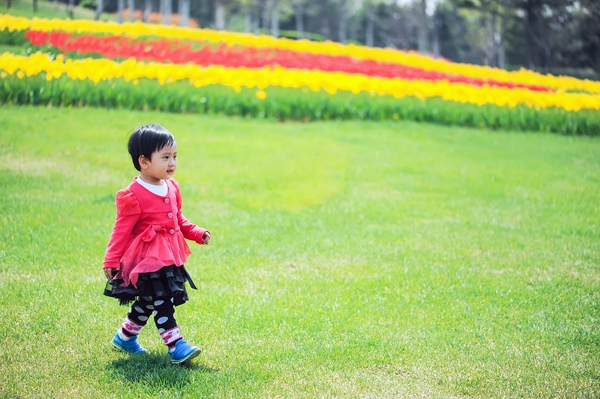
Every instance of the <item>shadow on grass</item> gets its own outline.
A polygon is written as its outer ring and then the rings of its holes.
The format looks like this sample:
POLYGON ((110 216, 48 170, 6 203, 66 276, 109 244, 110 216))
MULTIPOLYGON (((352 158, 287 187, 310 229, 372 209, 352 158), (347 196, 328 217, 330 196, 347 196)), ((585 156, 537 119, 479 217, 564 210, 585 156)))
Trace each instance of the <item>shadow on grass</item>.
POLYGON ((192 374, 203 373, 215 373, 220 370, 211 368, 198 364, 193 361, 191 363, 182 365, 172 365, 167 354, 149 353, 143 355, 129 356, 112 361, 110 365, 111 373, 115 378, 119 378, 131 383, 141 382, 147 385, 154 385, 162 387, 169 386, 173 386, 182 387, 188 384, 192 374))

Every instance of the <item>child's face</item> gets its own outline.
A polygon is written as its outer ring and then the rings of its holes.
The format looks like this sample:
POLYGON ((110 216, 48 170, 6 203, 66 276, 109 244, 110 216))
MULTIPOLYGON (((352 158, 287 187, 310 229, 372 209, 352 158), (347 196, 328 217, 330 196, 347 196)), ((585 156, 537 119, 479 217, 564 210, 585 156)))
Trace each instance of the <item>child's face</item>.
POLYGON ((148 182, 158 184, 162 180, 169 179, 175 172, 177 165, 177 146, 175 142, 172 146, 167 146, 152 153, 151 159, 148 159, 142 156, 140 158, 141 174, 143 179, 148 182))

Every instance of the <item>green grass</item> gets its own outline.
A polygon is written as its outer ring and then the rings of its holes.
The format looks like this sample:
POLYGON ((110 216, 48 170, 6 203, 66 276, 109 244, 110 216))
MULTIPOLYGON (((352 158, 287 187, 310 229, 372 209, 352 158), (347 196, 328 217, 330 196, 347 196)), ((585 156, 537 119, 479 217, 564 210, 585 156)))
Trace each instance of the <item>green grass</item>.
POLYGON ((26 54, 24 46, 18 45, 0 44, 0 54, 7 52, 21 55, 25 55, 26 54))
MULTIPOLYGON (((36 17, 41 18, 51 18, 66 19, 69 17, 67 5, 66 3, 54 2, 46 0, 39 0, 37 13, 33 12, 33 0, 12 0, 11 7, 7 9, 7 0, 0 0, 0 13, 1 13, 30 18, 36 17)), ((82 7, 75 7, 73 13, 74 19, 95 19, 95 11, 93 10, 82 7)), ((104 13, 102 19, 114 19, 114 17, 104 13)))
POLYGON ((600 140, 596 138, 441 127, 407 122, 338 122, 301 124, 200 115, 183 115, 119 110, 0 107, 1 223, 0 244, 0 398, 393 398, 412 397, 443 398, 592 398, 600 396, 600 140), (128 134, 137 124, 159 122, 176 134, 179 150, 178 178, 184 195, 183 210, 189 219, 213 231, 210 247, 195 246, 187 267, 200 287, 176 313, 186 339, 205 351, 190 367, 172 367, 153 324, 143 330, 140 340, 151 354, 134 358, 111 351, 109 342, 127 310, 103 295, 102 257, 114 219, 114 194, 136 175, 125 148, 128 134))

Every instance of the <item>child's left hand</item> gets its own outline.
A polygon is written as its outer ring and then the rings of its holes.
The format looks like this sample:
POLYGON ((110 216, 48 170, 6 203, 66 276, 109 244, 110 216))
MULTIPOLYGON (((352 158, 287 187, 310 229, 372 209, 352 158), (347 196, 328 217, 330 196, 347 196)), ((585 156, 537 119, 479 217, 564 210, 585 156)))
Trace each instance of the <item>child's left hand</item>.
POLYGON ((208 245, 209 242, 211 237, 211 235, 208 231, 204 233, 202 239, 202 244, 207 245, 208 245))

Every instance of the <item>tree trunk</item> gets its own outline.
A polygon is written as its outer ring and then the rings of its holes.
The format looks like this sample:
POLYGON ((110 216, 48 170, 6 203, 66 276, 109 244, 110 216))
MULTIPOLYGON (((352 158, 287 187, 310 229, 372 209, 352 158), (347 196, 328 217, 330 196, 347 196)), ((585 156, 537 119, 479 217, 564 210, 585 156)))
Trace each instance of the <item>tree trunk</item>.
POLYGON ((331 32, 328 15, 324 14, 321 17, 321 30, 322 34, 327 40, 331 40, 331 32))
POLYGON ((224 30, 226 25, 225 20, 225 7, 221 0, 216 0, 215 9, 215 28, 218 30, 224 30))
POLYGON ((260 15, 259 4, 256 3, 257 0, 253 0, 252 3, 252 22, 253 28, 252 28, 255 35, 256 35, 260 34, 260 15))
POLYGON ((433 55, 435 59, 439 58, 440 54, 440 32, 441 22, 440 17, 438 13, 436 13, 433 18, 434 31, 433 42, 433 55))
POLYGON ((33 0, 33 12, 36 13, 38 12, 38 0, 33 0))
POLYGON ((278 10, 279 1, 277 0, 271 0, 271 28, 272 36, 277 37, 279 37, 279 8, 278 10))
POLYGON ((366 44, 369 48, 374 46, 374 12, 373 5, 369 3, 367 6, 366 30, 366 44))
POLYGON ((12 4, 12 0, 7 0, 7 9, 10 9, 12 4))
POLYGON ((593 38, 594 48, 592 55, 592 67, 594 70, 597 79, 600 80, 600 4, 596 3, 592 5, 591 14, 592 18, 596 21, 595 27, 589 35, 593 38))
POLYGON ((167 19, 166 23, 167 25, 171 25, 172 23, 172 0, 167 0, 165 1, 166 9, 166 19, 167 19))
POLYGON ((149 19, 149 17, 152 11, 152 0, 145 0, 143 13, 142 17, 142 21, 145 23, 147 23, 149 19))
POLYGON ((502 12, 500 16, 501 20, 500 24, 501 24, 499 40, 498 47, 498 67, 504 70, 505 66, 506 55, 505 42, 505 38, 507 30, 507 15, 506 15, 508 11, 506 5, 506 1, 503 1, 503 7, 502 12))
POLYGON ((74 0, 69 0, 68 5, 68 15, 70 19, 74 19, 74 0))
POLYGON ((410 50, 411 48, 411 44, 413 35, 413 31, 415 18, 413 18, 410 14, 406 14, 404 17, 404 38, 403 42, 405 51, 406 50, 410 50))
POLYGON ((161 23, 166 25, 170 25, 171 23, 171 17, 172 13, 171 0, 161 0, 160 4, 161 6, 160 15, 161 13, 161 23))
POLYGON ((300 2, 295 4, 295 17, 297 36, 299 38, 303 38, 304 36, 304 7, 302 3, 303 2, 300 2))
POLYGON ((252 31, 253 23, 253 1, 249 1, 245 8, 245 18, 244 16, 245 23, 245 27, 244 29, 245 33, 249 33, 252 31))
POLYGON ((119 0, 117 1, 118 15, 118 21, 121 25, 123 22, 123 18, 124 4, 124 0, 119 0))
POLYGON ((428 37, 427 27, 426 0, 421 0, 419 6, 419 15, 418 38, 418 51, 421 53, 427 53, 427 35, 428 37))
MULTIPOLYGON (((482 60, 483 64, 487 66, 491 66, 491 60, 493 52, 493 32, 482 44, 480 50, 482 54, 482 60)), ((486 35, 491 25, 488 18, 486 13, 480 13, 479 23, 483 28, 481 35, 484 36, 486 35)))
POLYGON ((497 31, 497 16, 498 12, 497 9, 496 4, 492 4, 491 28, 492 36, 490 54, 490 65, 494 67, 498 67, 498 60, 497 58, 499 45, 499 34, 497 31))
POLYGON ((262 4, 262 25, 263 33, 267 34, 269 27, 269 7, 268 0, 263 0, 262 4))
POLYGON ((135 9, 134 0, 128 0, 128 7, 129 21, 134 21, 134 17, 135 9))
POLYGON ((534 59, 533 54, 534 46, 534 42, 533 31, 536 19, 534 7, 534 0, 527 0, 525 6, 525 23, 526 45, 525 64, 527 68, 532 69, 535 67, 534 59))
POLYGON ((598 49, 596 50, 595 63, 593 63, 593 68, 596 75, 596 78, 600 80, 600 49, 598 49))
POLYGON ((178 5, 179 22, 179 26, 185 27, 189 26, 190 3, 190 0, 179 0, 178 5))
POLYGON ((99 20, 101 17, 104 7, 104 5, 103 0, 97 0, 96 10, 95 15, 95 20, 99 20))
POLYGON ((338 17, 338 41, 342 43, 347 43, 347 31, 349 10, 348 9, 348 2, 344 0, 338 2, 336 8, 338 9, 336 10, 338 17))
POLYGON ((344 13, 340 14, 338 29, 338 38, 341 43, 346 43, 347 41, 347 30, 348 20, 345 14, 344 13))

